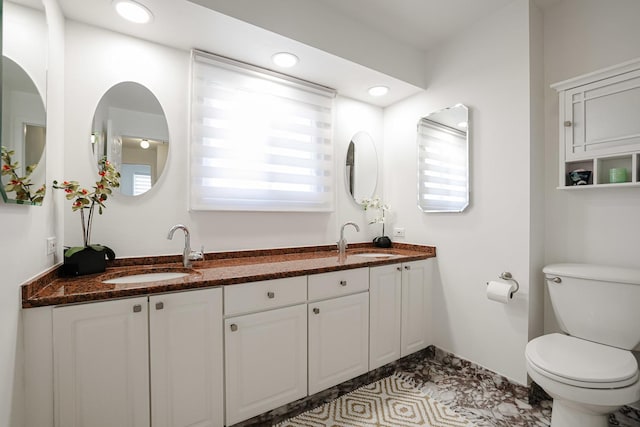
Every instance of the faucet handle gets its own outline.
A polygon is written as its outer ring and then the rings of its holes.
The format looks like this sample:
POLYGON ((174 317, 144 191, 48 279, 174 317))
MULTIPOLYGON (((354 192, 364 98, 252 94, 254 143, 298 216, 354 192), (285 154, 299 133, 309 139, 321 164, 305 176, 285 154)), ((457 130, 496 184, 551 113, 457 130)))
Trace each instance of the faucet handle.
POLYGON ((188 259, 191 261, 195 261, 204 260, 204 246, 201 246, 201 250, 200 251, 192 250, 188 255, 188 259))

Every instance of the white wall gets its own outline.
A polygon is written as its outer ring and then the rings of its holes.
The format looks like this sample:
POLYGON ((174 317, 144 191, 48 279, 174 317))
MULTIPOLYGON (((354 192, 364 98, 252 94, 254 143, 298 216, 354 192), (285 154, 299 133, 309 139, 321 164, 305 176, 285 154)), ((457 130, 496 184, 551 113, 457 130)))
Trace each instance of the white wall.
POLYGON ((526 383, 526 369, 523 355, 528 336, 530 187, 529 34, 529 5, 527 1, 515 1, 485 20, 476 24, 453 41, 430 54, 431 72, 426 92, 385 109, 384 192, 391 195, 391 204, 397 208, 395 225, 406 228, 406 242, 436 245, 440 281, 434 285, 433 306, 433 344, 487 367, 521 383, 526 383), (424 214, 416 208, 416 124, 421 115, 462 102, 470 107, 471 157, 471 206, 462 214, 424 214), (485 283, 496 278, 503 271, 510 271, 520 284, 521 290, 508 306, 485 299, 485 283))
MULTIPOLYGON (((336 100, 335 126, 336 190, 336 213, 189 212, 187 196, 188 134, 189 53, 73 22, 68 22, 66 38, 66 119, 65 174, 60 179, 75 179, 88 186, 96 179, 96 168, 91 162, 89 139, 93 114, 102 95, 112 86, 122 81, 134 81, 146 86, 156 95, 167 116, 170 140, 169 160, 163 174, 154 188, 144 195, 134 198, 117 195, 108 201, 104 214, 94 219, 92 242, 105 244, 113 248, 119 257, 181 253, 182 239, 166 240, 167 232, 172 225, 183 222, 190 228, 193 248, 204 244, 205 251, 235 250, 325 244, 335 244, 340 224, 347 220, 353 220, 364 226, 364 213, 345 197, 343 169, 347 145, 352 135, 359 130, 368 131, 379 144, 382 139, 382 109, 341 97, 336 100)), ((81 229, 79 216, 66 206, 64 244, 72 246, 81 243, 81 229)), ((365 235, 349 230, 347 237, 349 241, 365 241, 365 235)))
MULTIPOLYGON (((604 2, 597 0, 564 0, 544 12, 545 113, 546 165, 546 263, 569 262, 584 262, 633 267, 640 266, 637 247, 640 240, 640 227, 637 222, 640 215, 640 194, 638 188, 608 189, 592 189, 588 191, 566 191, 556 190, 558 179, 559 134, 557 93, 549 87, 550 84, 629 60, 640 56, 640 28, 637 24, 637 19, 640 15, 640 3, 636 0, 617 0, 613 2, 604 2)), ((550 310, 546 310, 545 329, 549 331, 556 330, 555 322, 550 310)))
MULTIPOLYGON (((49 188, 42 207, 37 207, 8 204, 0 204, 0 222, 3 226, 0 248, 0 270, 2 277, 0 284, 0 379, 0 426, 22 426, 23 400, 22 337, 20 284, 54 264, 54 256, 46 256, 45 239, 61 231, 51 193, 49 188)), ((61 61, 48 61, 48 53, 55 57, 59 52, 61 32, 60 20, 56 22, 57 5, 51 6, 51 18, 46 21, 43 13, 5 1, 3 7, 3 27, 4 49, 33 79, 42 94, 48 93, 49 110, 47 120, 48 124, 46 154, 46 167, 47 179, 62 166, 51 164, 61 147, 62 137, 60 124, 62 120, 59 95, 58 87, 53 87, 50 79, 60 74, 61 61), (47 29, 57 37, 47 39, 47 29)))

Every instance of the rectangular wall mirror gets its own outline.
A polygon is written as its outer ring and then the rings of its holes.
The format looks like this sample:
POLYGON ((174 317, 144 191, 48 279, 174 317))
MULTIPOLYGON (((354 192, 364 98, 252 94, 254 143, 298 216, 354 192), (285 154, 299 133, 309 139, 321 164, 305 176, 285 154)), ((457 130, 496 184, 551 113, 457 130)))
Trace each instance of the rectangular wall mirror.
POLYGON ((434 112, 420 119, 417 126, 418 164, 418 207, 424 212, 462 212, 469 206, 469 110, 464 104, 457 105, 434 112))

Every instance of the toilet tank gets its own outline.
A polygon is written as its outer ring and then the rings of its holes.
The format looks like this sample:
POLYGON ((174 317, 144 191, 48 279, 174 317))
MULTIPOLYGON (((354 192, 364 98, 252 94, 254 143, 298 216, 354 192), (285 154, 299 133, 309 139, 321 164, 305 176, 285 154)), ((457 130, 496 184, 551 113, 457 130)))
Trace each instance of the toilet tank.
POLYGON ((640 269, 635 269, 586 264, 550 264, 543 268, 553 309, 561 329, 570 335, 595 342, 630 350, 640 344, 640 269))

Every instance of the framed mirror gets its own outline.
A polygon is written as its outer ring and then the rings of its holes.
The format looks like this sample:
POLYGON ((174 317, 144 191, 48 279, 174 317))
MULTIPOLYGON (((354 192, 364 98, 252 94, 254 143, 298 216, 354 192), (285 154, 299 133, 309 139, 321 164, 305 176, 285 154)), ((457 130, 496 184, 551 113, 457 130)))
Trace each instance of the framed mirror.
POLYGON ((45 190, 44 186, 45 180, 44 156, 46 141, 46 118, 44 102, 35 84, 24 69, 10 58, 2 56, 2 140, 1 155, 2 175, 2 196, 5 202, 22 204, 41 205, 45 190))
POLYGON ((93 154, 96 164, 105 155, 121 174, 119 192, 124 195, 137 196, 146 193, 156 184, 166 165, 169 149, 169 137, 167 121, 163 110, 158 100, 149 89, 138 83, 132 82, 121 82, 110 88, 102 97, 95 111, 90 139, 93 154))
POLYGON ((345 164, 345 180, 348 193, 357 204, 361 204, 362 199, 370 199, 373 195, 376 189, 378 173, 378 165, 377 154, 374 142, 371 136, 367 133, 362 131, 356 133, 351 139, 348 145, 345 164))
POLYGON ((463 212, 469 205, 469 140, 470 136, 469 117, 469 108, 462 104, 457 105, 434 112, 420 119, 417 126, 418 166, 418 207, 424 212, 463 212))

